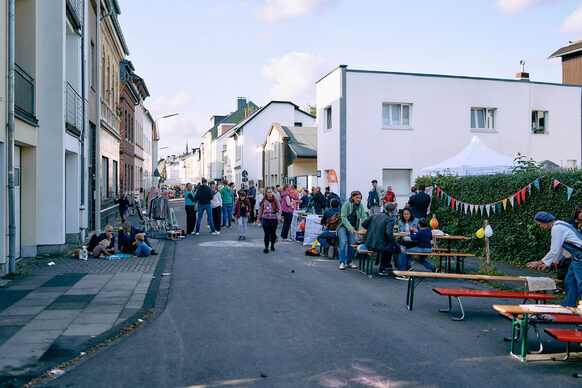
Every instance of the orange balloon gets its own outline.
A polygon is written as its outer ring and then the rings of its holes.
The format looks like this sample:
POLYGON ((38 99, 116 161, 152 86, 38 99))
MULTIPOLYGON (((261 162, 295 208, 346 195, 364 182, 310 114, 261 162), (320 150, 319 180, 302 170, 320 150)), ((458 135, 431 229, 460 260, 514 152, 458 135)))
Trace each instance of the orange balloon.
POLYGON ((438 219, 437 221, 436 217, 433 217, 430 222, 430 226, 434 229, 438 228, 439 224, 438 219))
POLYGON ((300 230, 305 231, 305 221, 304 221, 300 223, 299 228, 300 230))

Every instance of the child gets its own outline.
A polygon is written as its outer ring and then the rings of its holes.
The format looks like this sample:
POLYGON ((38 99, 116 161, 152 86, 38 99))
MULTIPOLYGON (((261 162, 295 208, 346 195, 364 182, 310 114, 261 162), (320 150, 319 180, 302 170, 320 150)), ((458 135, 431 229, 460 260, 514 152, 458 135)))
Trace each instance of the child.
POLYGON ((135 237, 136 239, 135 244, 137 245, 137 249, 134 257, 145 256, 149 256, 152 250, 150 246, 148 246, 145 242, 145 238, 144 234, 140 233, 137 233, 135 237))
POLYGON ((247 198, 247 194, 243 189, 239 193, 239 197, 236 204, 234 214, 235 218, 238 218, 239 228, 239 236, 238 240, 246 240, 248 218, 250 213, 250 202, 247 198))
POLYGON ((93 256, 97 258, 101 258, 101 259, 107 256, 111 256, 111 254, 108 250, 107 248, 108 248, 111 242, 110 240, 105 238, 106 239, 101 240, 94 249, 93 252, 93 256))
POLYGON ((126 216, 130 203, 125 194, 126 193, 122 193, 120 198, 118 199, 114 199, 114 203, 119 205, 119 211, 121 219, 122 224, 126 221, 126 216))
MULTIPOLYGON (((407 252, 429 253, 432 252, 432 233, 426 218, 421 218, 418 223, 418 229, 412 226, 410 228, 410 236, 411 240, 417 242, 418 246, 407 249, 407 252)), ((411 268, 411 260, 410 255, 400 252, 398 256, 398 270, 407 270, 411 268)), ((419 256, 419 262, 432 272, 439 272, 429 261, 427 261, 425 256, 419 256)), ((408 280, 408 278, 403 277, 401 278, 408 280)), ((401 277, 396 277, 400 279, 401 277)))

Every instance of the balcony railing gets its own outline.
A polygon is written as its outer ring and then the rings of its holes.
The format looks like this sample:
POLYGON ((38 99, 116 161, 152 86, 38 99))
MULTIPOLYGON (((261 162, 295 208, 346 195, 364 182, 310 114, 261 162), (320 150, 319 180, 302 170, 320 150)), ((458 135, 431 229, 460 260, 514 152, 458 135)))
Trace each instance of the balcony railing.
POLYGON ((120 119, 109 105, 104 101, 106 100, 101 99, 101 119, 109 125, 113 130, 119 134, 120 123, 120 119))
POLYGON ((65 122, 68 129, 79 136, 83 127, 83 107, 82 98, 70 83, 66 82, 65 87, 65 122))
POLYGON ((24 70, 15 63, 15 77, 14 81, 15 91, 15 107, 25 114, 34 119, 35 114, 34 108, 35 90, 35 82, 33 77, 32 77, 24 70))

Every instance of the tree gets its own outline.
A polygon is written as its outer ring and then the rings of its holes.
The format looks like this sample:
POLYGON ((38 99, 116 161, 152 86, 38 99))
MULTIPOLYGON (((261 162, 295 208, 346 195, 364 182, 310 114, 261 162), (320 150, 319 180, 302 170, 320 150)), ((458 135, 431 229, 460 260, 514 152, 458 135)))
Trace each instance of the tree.
POLYGON ((317 107, 315 106, 309 105, 309 113, 314 116, 317 116, 317 107))

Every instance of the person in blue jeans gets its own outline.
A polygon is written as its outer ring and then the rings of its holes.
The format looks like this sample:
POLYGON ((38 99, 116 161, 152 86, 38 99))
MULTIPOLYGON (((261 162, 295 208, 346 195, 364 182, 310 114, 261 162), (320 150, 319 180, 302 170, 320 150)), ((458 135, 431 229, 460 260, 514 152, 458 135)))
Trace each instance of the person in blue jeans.
POLYGON ((234 190, 233 192, 234 183, 231 182, 230 185, 226 180, 220 193, 222 197, 222 227, 231 227, 232 220, 233 216, 234 196, 234 190))
MULTIPOLYGON (((418 223, 418 229, 414 227, 410 226, 410 237, 412 241, 416 241, 418 245, 415 247, 408 249, 404 252, 400 252, 398 256, 398 270, 406 270, 411 267, 411 257, 406 252, 412 253, 413 252, 424 253, 428 253, 432 252, 432 232, 428 225, 428 220, 425 218, 421 218, 418 223)), ((419 256, 419 262, 432 272, 437 272, 437 269, 427 260, 425 256, 419 256)))
POLYGON ((337 240, 338 238, 337 233, 335 233, 335 228, 337 224, 331 225, 329 222, 330 218, 336 214, 340 213, 339 202, 337 199, 332 199, 331 204, 331 208, 326 210, 321 220, 321 224, 325 226, 325 230, 317 236, 316 240, 321 244, 322 250, 327 250, 328 254, 328 257, 333 258, 333 248, 328 241, 331 240, 337 240))
POLYGON ((358 268, 352 262, 354 249, 350 246, 355 244, 355 234, 359 231, 360 222, 366 218, 366 214, 363 205, 361 204, 362 196, 361 192, 357 191, 353 191, 350 196, 349 200, 345 201, 340 213, 341 215, 341 220, 336 227, 336 229, 339 239, 339 258, 340 264, 338 269, 343 270, 346 268, 358 268))
POLYGON ((217 235, 221 234, 215 229, 212 216, 212 208, 211 201, 213 197, 213 194, 210 187, 209 187, 205 178, 202 178, 200 187, 198 189, 195 196, 195 201, 198 201, 198 207, 199 213, 196 225, 196 235, 199 235, 200 225, 203 215, 206 211, 208 223, 210 226, 213 235, 217 235))

